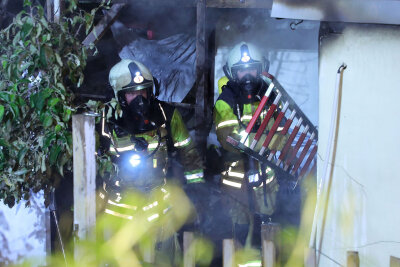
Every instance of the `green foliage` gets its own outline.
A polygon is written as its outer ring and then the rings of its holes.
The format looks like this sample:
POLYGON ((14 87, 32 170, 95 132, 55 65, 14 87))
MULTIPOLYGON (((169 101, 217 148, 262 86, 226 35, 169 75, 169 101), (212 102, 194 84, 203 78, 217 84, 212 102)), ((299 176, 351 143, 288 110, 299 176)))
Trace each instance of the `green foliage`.
MULTIPOLYGON (((56 180, 63 176, 65 170, 72 170, 72 131, 71 127, 72 115, 76 113, 79 108, 94 108, 98 111, 104 108, 105 104, 96 102, 89 105, 76 106, 72 89, 77 88, 82 84, 84 78, 83 73, 86 64, 87 54, 86 49, 77 38, 82 27, 88 32, 92 26, 95 11, 105 3, 88 13, 77 8, 76 0, 69 0, 63 18, 59 24, 50 22, 45 17, 43 8, 39 6, 31 6, 31 1, 24 1, 24 10, 19 13, 8 27, 0 32, 0 198, 11 207, 16 202, 23 198, 29 201, 30 191, 37 192, 44 189, 45 195, 51 191, 56 180)), ((104 156, 98 159, 102 168, 112 169, 107 161, 108 157, 104 156)))
MULTIPOLYGON (((123 214, 132 217, 128 219, 103 212, 97 213, 96 224, 92 229, 88 228, 88 236, 97 238, 80 239, 76 237, 70 240, 64 240, 66 260, 62 254, 51 254, 46 260, 47 266, 93 267, 104 266, 120 266, 124 267, 141 266, 162 266, 167 267, 184 265, 177 246, 178 240, 177 231, 183 226, 186 221, 191 220, 193 207, 188 198, 180 187, 175 185, 163 186, 164 192, 158 189, 145 194, 133 191, 125 192, 124 203, 129 203, 133 209, 124 209, 123 214), (149 255, 150 250, 156 253, 155 262, 151 264, 143 262, 143 255, 149 255), (152 203, 158 203, 148 209, 142 209, 152 203), (175 257, 172 253, 175 249, 175 257)), ((197 236, 190 246, 190 251, 195 257, 196 266, 209 266, 213 255, 212 242, 197 236)), ((33 266, 36 260, 25 256, 23 264, 17 266, 33 266)), ((122 211, 116 205, 111 210, 117 212, 122 211)), ((99 206, 106 205, 106 201, 98 200, 99 206)), ((104 207, 98 207, 101 211, 104 207)))

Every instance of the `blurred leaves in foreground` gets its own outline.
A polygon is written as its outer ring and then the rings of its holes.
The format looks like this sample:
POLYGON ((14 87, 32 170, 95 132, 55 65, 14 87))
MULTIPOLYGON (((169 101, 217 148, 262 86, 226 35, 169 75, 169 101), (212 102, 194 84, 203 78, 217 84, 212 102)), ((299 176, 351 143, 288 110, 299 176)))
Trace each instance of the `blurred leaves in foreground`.
MULTIPOLYGON (((105 206, 98 213, 96 230, 89 234, 89 238, 85 240, 73 240, 66 245, 67 266, 178 266, 183 266, 184 253, 182 245, 182 232, 178 232, 184 224, 194 221, 194 208, 190 201, 180 187, 172 186, 164 186, 164 192, 157 190, 147 195, 137 192, 130 192, 123 202, 137 207, 132 213, 132 220, 127 220, 104 213, 105 206), (142 209, 155 202, 159 203, 150 209, 142 209)), ((308 245, 315 206, 315 183, 303 185, 309 190, 303 204, 302 220, 299 227, 291 225, 281 225, 281 231, 275 238, 280 241, 275 243, 277 247, 278 259, 276 266, 301 266, 304 261, 304 250, 308 245)), ((197 266, 210 266, 215 256, 215 245, 205 237, 195 235, 192 245, 184 252, 193 255, 197 266)), ((261 247, 247 247, 241 248, 237 246, 233 256, 236 266, 261 266, 261 247)), ((48 258, 46 266, 66 266, 63 255, 57 254, 48 258)), ((18 266, 31 266, 34 261, 27 261, 18 266)))
MULTIPOLYGON (((96 225, 96 229, 89 233, 87 240, 80 240, 76 237, 66 245, 66 262, 65 262, 63 254, 59 253, 47 258, 47 266, 67 266, 83 266, 183 266, 183 250, 178 241, 178 231, 193 215, 193 206, 183 191, 178 186, 163 186, 163 191, 155 190, 149 194, 145 194, 138 192, 130 192, 124 195, 123 202, 133 206, 131 219, 124 219, 104 212, 105 208, 101 207, 98 212, 96 225), (146 208, 151 203, 159 203, 150 208, 146 208)), ((194 252, 196 261, 202 266, 209 266, 213 256, 213 248, 211 243, 204 238, 198 237, 194 241, 188 251, 194 252)), ((26 260, 21 266, 30 266, 34 261, 26 260)))

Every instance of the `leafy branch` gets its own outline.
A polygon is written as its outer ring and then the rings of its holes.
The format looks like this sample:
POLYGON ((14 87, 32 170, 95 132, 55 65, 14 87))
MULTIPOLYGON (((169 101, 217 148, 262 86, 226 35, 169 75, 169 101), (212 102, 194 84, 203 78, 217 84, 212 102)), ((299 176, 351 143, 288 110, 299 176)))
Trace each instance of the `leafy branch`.
MULTIPOLYGON (((32 6, 30 1, 24 0, 24 10, 17 14, 12 23, 5 29, 0 32, 0 198, 11 207, 22 198, 28 200, 32 191, 37 192, 44 189, 45 197, 54 187, 55 181, 63 176, 65 170, 70 171, 72 167, 72 131, 71 127, 72 115, 76 113, 79 107, 74 101, 74 92, 82 85, 84 78, 83 72, 86 65, 87 57, 86 49, 77 38, 81 28, 84 26, 87 34, 93 25, 93 18, 98 9, 107 6, 104 2, 98 7, 88 12, 79 9, 75 0, 68 1, 68 6, 60 23, 53 23, 46 20, 42 6, 32 6)), ((85 104, 86 108, 101 111, 115 100, 109 103, 93 102, 85 104)), ((107 156, 98 157, 101 170, 112 170, 107 156)))

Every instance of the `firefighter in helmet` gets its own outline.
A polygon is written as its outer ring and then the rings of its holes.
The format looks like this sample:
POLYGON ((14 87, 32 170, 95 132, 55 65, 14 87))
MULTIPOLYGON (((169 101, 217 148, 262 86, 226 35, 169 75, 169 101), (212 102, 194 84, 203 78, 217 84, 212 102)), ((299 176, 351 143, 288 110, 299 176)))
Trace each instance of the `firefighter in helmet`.
MULTIPOLYGON (((268 69, 268 62, 261 54, 255 46, 249 43, 241 42, 230 51, 224 70, 226 76, 221 78, 218 83, 220 95, 214 106, 213 116, 217 137, 222 147, 224 162, 224 166, 221 176, 221 186, 224 192, 232 196, 229 205, 234 237, 244 243, 249 234, 249 227, 255 216, 262 221, 270 221, 276 207, 276 199, 279 186, 274 172, 267 166, 262 167, 259 163, 232 147, 226 140, 229 135, 240 141, 241 136, 251 119, 270 83, 271 79, 264 75, 268 69)), ((269 99, 256 124, 246 141, 251 143, 257 129, 275 97, 275 93, 269 99)), ((284 142, 277 132, 269 145, 269 149, 280 149, 284 142)), ((266 136, 262 136, 255 149, 259 151, 266 136)), ((273 117, 266 128, 271 129, 274 122, 273 117)))
POLYGON ((113 66, 109 74, 109 82, 123 111, 123 116, 119 119, 106 124, 104 118, 102 124, 102 131, 103 140, 108 140, 109 151, 115 155, 114 159, 119 168, 118 177, 111 177, 103 182, 101 196, 105 201, 105 213, 128 220, 132 219, 137 208, 147 213, 149 223, 154 217, 154 207, 162 204, 150 199, 141 202, 140 207, 134 203, 126 203, 125 192, 132 190, 148 195, 156 191, 164 195, 163 199, 167 198, 169 194, 164 187, 169 178, 174 179, 181 174, 181 178, 185 184, 203 183, 203 165, 200 157, 178 110, 172 106, 156 98, 156 92, 155 80, 147 67, 135 60, 122 59, 119 63, 113 66), (179 160, 181 167, 180 172, 174 168, 179 160))

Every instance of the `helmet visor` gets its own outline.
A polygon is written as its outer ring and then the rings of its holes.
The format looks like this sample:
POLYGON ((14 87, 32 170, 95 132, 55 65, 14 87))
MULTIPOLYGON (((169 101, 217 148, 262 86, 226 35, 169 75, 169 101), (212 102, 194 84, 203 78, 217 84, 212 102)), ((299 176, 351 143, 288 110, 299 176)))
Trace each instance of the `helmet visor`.
POLYGON ((262 64, 259 62, 254 62, 250 63, 244 64, 239 64, 232 66, 231 71, 232 71, 232 75, 234 79, 238 79, 237 73, 239 72, 237 71, 243 71, 248 70, 250 71, 255 69, 257 72, 257 76, 261 74, 262 72, 262 64))

